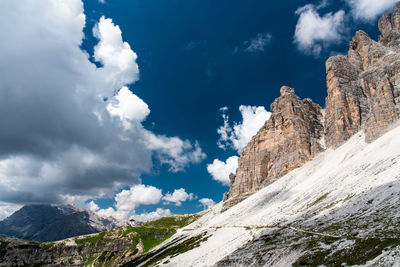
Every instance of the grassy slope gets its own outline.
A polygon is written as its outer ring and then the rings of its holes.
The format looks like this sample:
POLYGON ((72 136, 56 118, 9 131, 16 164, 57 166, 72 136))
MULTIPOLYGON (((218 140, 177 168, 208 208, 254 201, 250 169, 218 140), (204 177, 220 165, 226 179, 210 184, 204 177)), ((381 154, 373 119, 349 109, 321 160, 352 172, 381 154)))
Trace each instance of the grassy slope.
POLYGON ((153 222, 149 222, 137 227, 126 226, 95 234, 67 239, 55 242, 37 242, 5 237, 0 240, 0 262, 14 261, 17 256, 16 262, 26 263, 30 265, 41 264, 49 264, 52 262, 40 262, 41 256, 31 262, 27 262, 30 253, 52 255, 46 258, 54 263, 69 264, 75 263, 80 264, 76 260, 88 266, 118 266, 135 258, 144 254, 170 237, 175 233, 177 229, 186 226, 201 217, 195 213, 190 215, 180 215, 162 218, 153 222), (65 254, 61 251, 70 251, 65 254), (72 249, 66 249, 72 246, 72 249))
POLYGON ((75 242, 83 247, 82 252, 82 256, 85 262, 85 265, 97 264, 113 266, 117 263, 125 262, 147 252, 167 239, 176 233, 176 229, 186 226, 196 220, 199 216, 195 214, 191 215, 181 215, 161 218, 161 219, 143 224, 143 225, 134 227, 130 226, 121 227, 97 234, 75 239, 75 242), (120 242, 117 253, 114 253, 116 240, 120 242))

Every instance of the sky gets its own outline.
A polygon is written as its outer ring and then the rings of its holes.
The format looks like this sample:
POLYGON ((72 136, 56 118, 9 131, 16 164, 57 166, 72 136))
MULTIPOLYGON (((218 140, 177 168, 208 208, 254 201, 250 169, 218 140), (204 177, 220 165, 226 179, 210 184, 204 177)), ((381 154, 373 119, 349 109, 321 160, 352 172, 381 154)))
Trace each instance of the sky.
POLYGON ((283 85, 292 86, 301 98, 309 97, 323 107, 326 95, 325 62, 330 56, 346 53, 352 37, 357 30, 362 29, 375 39, 379 36, 377 21, 382 13, 389 11, 396 1, 392 0, 285 1, 195 0, 5 0, 0 2, 0 121, 0 219, 5 218, 23 205, 40 203, 70 204, 122 220, 132 218, 145 221, 168 215, 198 212, 221 201, 223 193, 229 190, 229 173, 235 172, 241 150, 270 116, 269 107, 283 85))

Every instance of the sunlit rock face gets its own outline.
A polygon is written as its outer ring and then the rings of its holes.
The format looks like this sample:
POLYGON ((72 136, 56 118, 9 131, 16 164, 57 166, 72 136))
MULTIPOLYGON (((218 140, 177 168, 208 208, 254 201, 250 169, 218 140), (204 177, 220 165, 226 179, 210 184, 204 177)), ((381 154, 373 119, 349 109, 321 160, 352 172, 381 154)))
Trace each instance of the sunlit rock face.
POLYGON ((243 150, 238 164, 238 168, 235 175, 230 175, 230 189, 227 202, 225 206, 230 206, 240 202, 243 198, 287 173, 295 168, 299 167, 311 159, 318 153, 323 150, 323 145, 322 141, 323 133, 323 117, 321 107, 308 99, 301 100, 295 93, 293 88, 283 86, 280 91, 281 96, 274 101, 271 106, 271 117, 253 138, 249 144, 243 150))
POLYGON ((383 134, 400 116, 400 3, 397 3, 391 14, 384 14, 379 21, 379 27, 381 34, 378 42, 373 40, 364 31, 358 31, 353 38, 347 55, 340 55, 329 58, 326 63, 327 87, 327 96, 324 110, 309 99, 302 100, 295 94, 294 89, 285 86, 281 88, 281 96, 275 100, 271 106, 271 117, 243 150, 239 159, 239 164, 236 174, 230 176, 230 191, 224 195, 225 207, 228 208, 236 204, 256 191, 312 159, 318 153, 328 148, 337 148, 349 139, 353 135, 361 130, 365 132, 366 142, 371 142, 383 134))
POLYGON ((400 79, 400 4, 396 4, 391 14, 384 14, 379 21, 379 28, 382 34, 379 38, 379 42, 373 41, 364 31, 358 31, 351 42, 347 56, 338 56, 332 57, 326 62, 328 96, 326 100, 326 115, 325 119, 326 137, 326 142, 329 147, 337 147, 344 143, 351 136, 360 130, 364 130, 367 141, 372 141, 381 135, 389 125, 398 120, 400 115, 399 93, 400 79))

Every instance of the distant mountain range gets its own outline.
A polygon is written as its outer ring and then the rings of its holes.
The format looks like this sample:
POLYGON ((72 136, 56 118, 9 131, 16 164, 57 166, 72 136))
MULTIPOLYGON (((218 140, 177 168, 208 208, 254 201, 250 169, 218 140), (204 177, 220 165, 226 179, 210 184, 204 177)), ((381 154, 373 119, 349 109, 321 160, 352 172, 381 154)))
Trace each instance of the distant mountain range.
POLYGON ((92 212, 87 210, 83 210, 71 205, 49 205, 42 204, 38 205, 28 205, 23 207, 7 218, 0 222, 0 234, 24 239, 40 241, 52 241, 59 240, 74 236, 96 233, 114 228, 121 224, 116 220, 109 217, 101 217, 92 212))

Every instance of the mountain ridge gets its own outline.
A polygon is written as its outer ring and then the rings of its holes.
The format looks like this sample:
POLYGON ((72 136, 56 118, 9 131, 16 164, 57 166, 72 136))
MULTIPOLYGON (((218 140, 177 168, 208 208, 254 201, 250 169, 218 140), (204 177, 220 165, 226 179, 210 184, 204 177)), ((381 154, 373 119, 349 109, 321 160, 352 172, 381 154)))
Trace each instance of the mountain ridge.
POLYGON ((64 239, 69 237, 95 233, 111 229, 122 224, 113 218, 100 217, 91 211, 80 209, 72 205, 61 205, 37 204, 35 205, 28 205, 24 206, 7 218, 0 222, 0 234, 26 239, 40 241, 54 241, 64 239))

